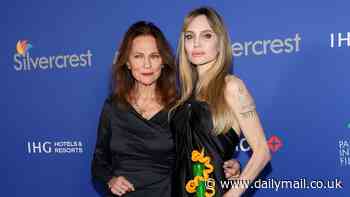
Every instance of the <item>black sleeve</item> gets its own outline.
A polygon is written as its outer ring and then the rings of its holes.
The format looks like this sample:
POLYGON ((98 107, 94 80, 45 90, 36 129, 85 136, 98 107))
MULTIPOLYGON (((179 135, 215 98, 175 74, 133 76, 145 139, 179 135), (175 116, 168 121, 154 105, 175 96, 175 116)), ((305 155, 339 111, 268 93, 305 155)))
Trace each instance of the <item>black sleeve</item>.
POLYGON ((111 133, 110 122, 111 104, 106 100, 103 107, 100 117, 99 122, 97 134, 96 145, 94 153, 91 167, 91 171, 93 179, 101 181, 106 184, 107 184, 109 180, 113 177, 112 172, 112 167, 110 147, 109 145, 110 143, 111 133))

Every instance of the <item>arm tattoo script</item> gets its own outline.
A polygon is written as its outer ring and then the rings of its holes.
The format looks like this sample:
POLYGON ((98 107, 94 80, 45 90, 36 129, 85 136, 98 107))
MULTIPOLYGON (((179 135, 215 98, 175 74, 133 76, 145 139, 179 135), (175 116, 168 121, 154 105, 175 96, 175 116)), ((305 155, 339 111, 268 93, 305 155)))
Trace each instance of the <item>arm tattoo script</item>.
POLYGON ((257 115, 255 109, 256 108, 255 103, 253 99, 246 88, 244 86, 240 86, 237 94, 240 107, 240 114, 245 118, 249 118, 254 119, 256 116, 257 115))

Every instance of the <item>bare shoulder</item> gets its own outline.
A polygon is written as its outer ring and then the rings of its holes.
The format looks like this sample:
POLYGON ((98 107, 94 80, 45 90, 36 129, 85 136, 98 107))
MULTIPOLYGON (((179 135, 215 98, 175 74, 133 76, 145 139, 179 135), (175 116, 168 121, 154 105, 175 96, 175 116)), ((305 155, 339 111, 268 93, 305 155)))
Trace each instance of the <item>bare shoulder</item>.
POLYGON ((253 98, 250 93, 246 87, 244 82, 240 79, 237 77, 233 75, 228 75, 226 78, 225 96, 226 100, 231 107, 239 113, 244 113, 252 111, 255 109, 255 103, 253 98))
POLYGON ((225 88, 225 94, 227 94, 231 95, 237 93, 243 89, 245 89, 245 85, 243 81, 241 79, 234 75, 227 75, 225 78, 225 83, 226 81, 225 88))

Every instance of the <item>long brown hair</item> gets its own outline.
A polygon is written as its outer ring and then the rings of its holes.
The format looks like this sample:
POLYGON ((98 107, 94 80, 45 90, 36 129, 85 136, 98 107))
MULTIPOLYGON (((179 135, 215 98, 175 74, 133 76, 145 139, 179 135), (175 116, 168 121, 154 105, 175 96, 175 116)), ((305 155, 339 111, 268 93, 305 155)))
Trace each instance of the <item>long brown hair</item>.
POLYGON ((144 21, 139 21, 130 26, 130 27, 125 34, 121 43, 115 63, 113 64, 112 87, 112 91, 113 97, 118 103, 125 107, 129 98, 131 91, 135 84, 135 80, 132 75, 126 64, 129 58, 133 40, 139 36, 144 36, 148 35, 154 37, 161 57, 163 66, 161 74, 156 83, 156 94, 159 102, 167 108, 171 105, 176 98, 176 70, 174 58, 170 45, 161 31, 157 26, 152 23, 144 21))
POLYGON ((178 54, 179 74, 181 90, 181 97, 173 109, 183 103, 193 95, 193 92, 197 98, 204 100, 210 104, 214 126, 214 133, 219 134, 223 132, 227 132, 232 126, 235 130, 239 130, 238 122, 233 112, 226 102, 224 94, 226 85, 225 78, 229 74, 229 70, 232 64, 232 56, 231 41, 221 17, 214 9, 207 7, 203 7, 193 10, 185 17, 177 53, 178 54), (207 71, 205 79, 199 79, 197 71, 187 57, 184 44, 184 34, 192 20, 196 17, 201 15, 205 15, 210 26, 219 38, 219 52, 216 61, 208 71, 207 71))

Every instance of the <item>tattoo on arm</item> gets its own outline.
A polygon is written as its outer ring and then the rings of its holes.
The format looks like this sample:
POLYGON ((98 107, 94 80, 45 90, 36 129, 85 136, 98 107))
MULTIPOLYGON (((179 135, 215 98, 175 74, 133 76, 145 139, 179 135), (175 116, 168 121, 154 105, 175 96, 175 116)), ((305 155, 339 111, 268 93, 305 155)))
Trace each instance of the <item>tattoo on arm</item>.
POLYGON ((251 111, 250 111, 243 113, 241 113, 241 115, 243 118, 250 119, 255 119, 257 116, 257 114, 255 110, 251 111))
POLYGON ((241 85, 238 90, 238 92, 237 94, 240 107, 240 113, 243 118, 247 118, 254 119, 257 117, 257 112, 256 114, 255 107, 256 109, 255 103, 253 99, 248 91, 244 86, 245 85, 241 85))

